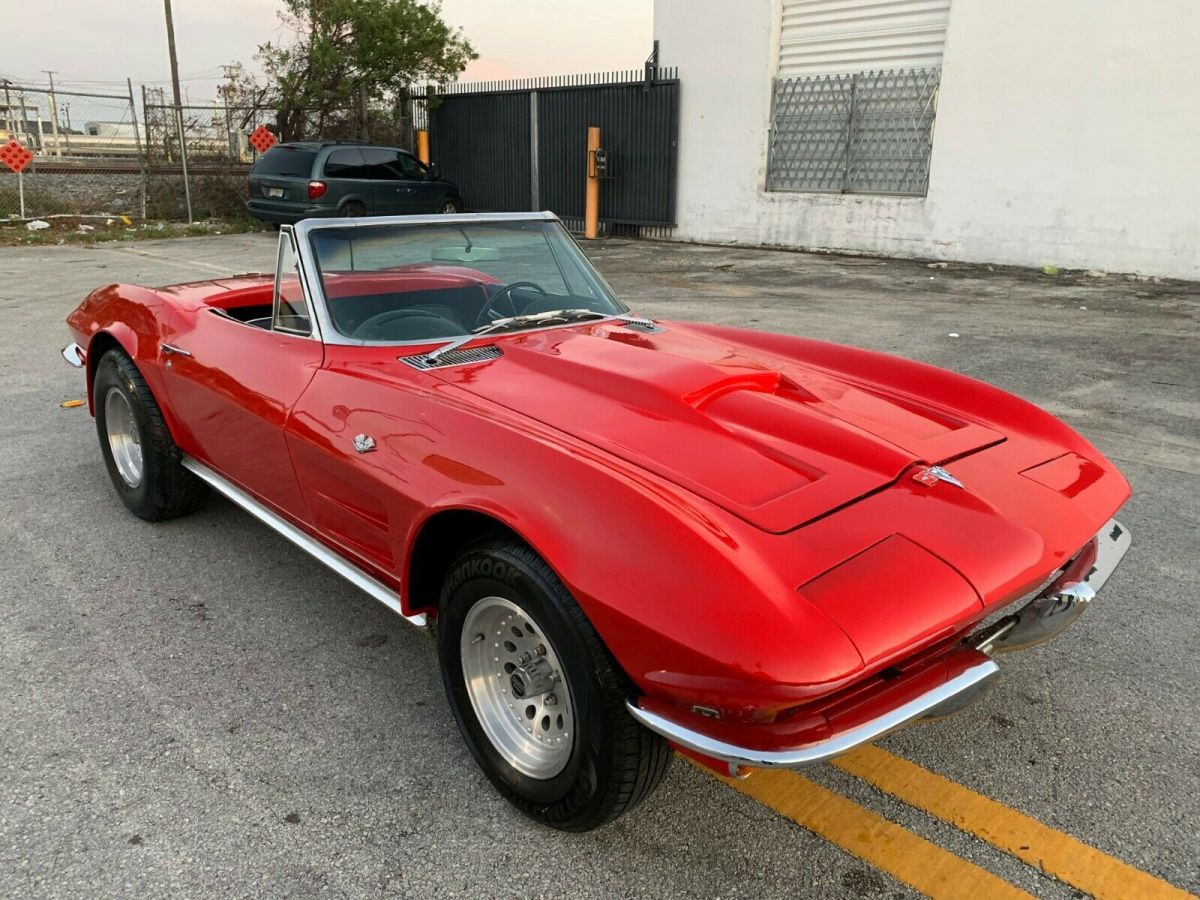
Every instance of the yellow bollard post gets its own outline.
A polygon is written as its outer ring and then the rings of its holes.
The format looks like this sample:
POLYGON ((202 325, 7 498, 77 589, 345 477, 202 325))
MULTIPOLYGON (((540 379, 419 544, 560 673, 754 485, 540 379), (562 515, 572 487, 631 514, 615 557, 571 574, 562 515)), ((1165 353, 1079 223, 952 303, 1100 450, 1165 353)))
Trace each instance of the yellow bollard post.
POLYGON ((416 131, 417 158, 427 166, 430 160, 429 147, 429 138, 427 130, 421 129, 416 131))
POLYGON ((598 215, 600 183, 596 170, 595 153, 600 147, 600 127, 588 127, 586 196, 585 203, 585 230, 584 235, 586 239, 596 239, 598 235, 598 215))

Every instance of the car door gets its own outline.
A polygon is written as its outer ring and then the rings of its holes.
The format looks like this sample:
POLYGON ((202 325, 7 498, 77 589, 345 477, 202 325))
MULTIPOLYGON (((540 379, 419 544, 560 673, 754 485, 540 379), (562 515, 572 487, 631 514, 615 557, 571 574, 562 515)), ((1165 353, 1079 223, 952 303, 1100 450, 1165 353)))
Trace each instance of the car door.
POLYGON ((341 205, 343 200, 347 198, 353 203, 361 203, 368 213, 379 213, 374 194, 374 182, 370 175, 370 168, 364 159, 362 150, 357 147, 339 147, 329 153, 323 166, 324 179, 328 187, 324 202, 330 206, 341 205))
POLYGON ((376 215, 394 215, 411 214, 412 206, 406 184, 401 178, 401 171, 397 163, 397 151, 386 148, 372 148, 368 147, 361 150, 366 165, 364 171, 370 179, 376 215))
POLYGON ((293 407, 323 362, 324 348, 313 326, 296 264, 291 229, 285 226, 280 236, 271 320, 260 325, 242 322, 208 306, 180 314, 169 342, 163 345, 165 387, 185 431, 180 440, 184 449, 248 491, 294 517, 307 522, 308 516, 283 432, 293 407))
POLYGON ((402 179, 407 188, 411 214, 431 214, 439 212, 443 196, 443 187, 433 180, 428 167, 413 156, 400 150, 397 155, 397 163, 402 174, 402 179))

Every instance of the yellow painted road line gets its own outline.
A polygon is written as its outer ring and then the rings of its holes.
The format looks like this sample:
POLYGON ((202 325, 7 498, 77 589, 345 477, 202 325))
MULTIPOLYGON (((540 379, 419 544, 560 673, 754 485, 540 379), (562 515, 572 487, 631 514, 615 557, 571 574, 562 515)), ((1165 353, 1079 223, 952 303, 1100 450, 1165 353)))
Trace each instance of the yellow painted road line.
POLYGON ((865 745, 831 762, 838 768, 919 809, 981 839, 1052 876, 1102 900, 1147 900, 1195 898, 1190 894, 1002 804, 877 747, 865 745))
POLYGON ((975 900, 1022 898, 1029 900, 1030 895, 978 866, 961 858, 848 799, 791 771, 759 770, 743 781, 716 776, 733 788, 751 797, 810 831, 932 898, 971 898, 975 900))

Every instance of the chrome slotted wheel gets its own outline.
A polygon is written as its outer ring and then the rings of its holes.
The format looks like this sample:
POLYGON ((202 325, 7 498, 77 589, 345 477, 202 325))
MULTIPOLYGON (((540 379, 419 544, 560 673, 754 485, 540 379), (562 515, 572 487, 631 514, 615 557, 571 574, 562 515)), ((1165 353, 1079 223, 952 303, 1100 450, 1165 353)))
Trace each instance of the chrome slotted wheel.
POLYGON ((143 476, 143 455, 140 436, 134 412, 127 397, 118 387, 111 387, 105 395, 104 410, 107 439, 114 463, 120 476, 128 487, 137 488, 141 483, 143 476))
POLYGON ((574 706, 558 655, 539 625, 520 607, 504 598, 492 596, 479 599, 467 613, 461 634, 460 649, 465 686, 479 724, 497 752, 516 770, 533 779, 550 779, 566 768, 575 738, 574 706))

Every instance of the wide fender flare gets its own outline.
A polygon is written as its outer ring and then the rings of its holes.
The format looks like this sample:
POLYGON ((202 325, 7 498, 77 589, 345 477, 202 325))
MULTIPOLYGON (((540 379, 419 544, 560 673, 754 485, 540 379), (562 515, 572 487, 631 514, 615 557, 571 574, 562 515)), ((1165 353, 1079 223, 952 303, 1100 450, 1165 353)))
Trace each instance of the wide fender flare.
POLYGON ((724 515, 708 523, 690 522, 619 480, 613 480, 605 505, 621 509, 625 527, 616 532, 588 515, 583 497, 559 499, 579 514, 576 529, 563 529, 561 520, 531 492, 529 502, 508 502, 493 495, 456 493, 429 508, 410 534, 409 554, 423 524, 440 512, 454 509, 482 513, 500 522, 543 557, 567 587, 618 662, 641 692, 685 705, 700 704, 783 706, 811 694, 812 686, 840 681, 861 669, 861 658, 842 630, 799 596, 758 548, 750 527, 724 515))
POLYGON ((176 431, 177 423, 168 403, 159 360, 161 342, 170 331, 177 309, 157 292, 137 286, 121 284, 111 284, 93 291, 67 319, 69 326, 86 340, 88 403, 89 412, 95 414, 92 384, 104 343, 111 339, 134 361, 155 398, 172 433, 176 431))

